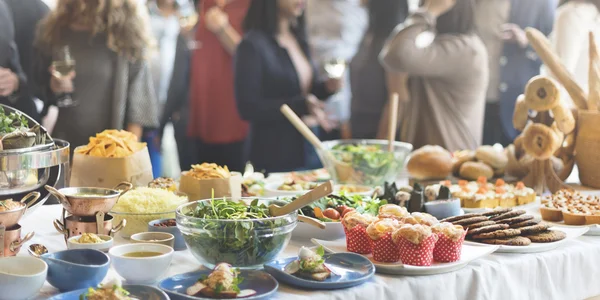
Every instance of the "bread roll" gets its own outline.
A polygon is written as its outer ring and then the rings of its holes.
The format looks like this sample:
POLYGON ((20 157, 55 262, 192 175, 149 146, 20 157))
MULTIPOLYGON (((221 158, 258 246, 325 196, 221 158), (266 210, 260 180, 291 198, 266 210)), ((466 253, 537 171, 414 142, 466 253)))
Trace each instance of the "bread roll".
POLYGON ((460 174, 459 173, 460 168, 462 164, 468 161, 474 161, 475 159, 475 152, 471 150, 461 150, 463 151, 458 151, 454 152, 453 162, 452 173, 456 175, 460 174))
POLYGON ((526 152, 537 160, 546 160, 550 158, 556 150, 560 147, 561 139, 553 129, 545 125, 537 123, 528 125, 524 132, 523 145, 526 152))
POLYGON ((424 180, 443 179, 449 176, 451 172, 453 162, 451 153, 439 146, 427 145, 413 152, 407 164, 407 170, 412 177, 419 180, 424 180))
POLYGON ((508 163, 508 159, 503 151, 498 151, 492 146, 487 145, 485 146, 481 146, 476 150, 475 155, 476 159, 489 165, 494 169, 504 169, 508 163))
POLYGON ((525 90, 525 102, 528 108, 537 111, 547 111, 557 106, 560 102, 560 91, 556 83, 548 77, 542 76, 534 76, 528 83, 525 90))
POLYGON ((459 177, 470 180, 476 180, 480 177, 484 177, 490 179, 494 177, 494 172, 492 168, 488 165, 482 162, 466 162, 460 167, 459 177))
POLYGON ((513 124, 514 128, 520 131, 523 131, 526 126, 529 119, 529 110, 525 101, 525 96, 522 94, 517 98, 513 115, 513 124))
POLYGON ((570 109, 569 109, 565 103, 561 103, 555 107, 551 110, 558 128, 565 134, 571 133, 575 128, 575 120, 573 115, 570 109))

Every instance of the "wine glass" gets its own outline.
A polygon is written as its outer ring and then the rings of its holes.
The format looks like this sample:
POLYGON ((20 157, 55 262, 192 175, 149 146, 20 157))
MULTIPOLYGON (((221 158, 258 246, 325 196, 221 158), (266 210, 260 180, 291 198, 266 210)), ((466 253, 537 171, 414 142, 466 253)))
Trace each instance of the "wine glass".
MULTIPOLYGON (((59 79, 65 78, 72 72, 75 70, 75 61, 71 55, 69 46, 63 46, 56 50, 53 56, 52 66, 53 70, 52 75, 59 79)), ((58 96, 56 106, 60 108, 77 106, 77 103, 73 99, 71 93, 66 93, 58 96)))
POLYGON ((324 66, 325 71, 327 74, 329 78, 336 79, 341 79, 343 76, 346 69, 346 62, 344 59, 338 58, 334 58, 327 61, 326 62, 324 66))

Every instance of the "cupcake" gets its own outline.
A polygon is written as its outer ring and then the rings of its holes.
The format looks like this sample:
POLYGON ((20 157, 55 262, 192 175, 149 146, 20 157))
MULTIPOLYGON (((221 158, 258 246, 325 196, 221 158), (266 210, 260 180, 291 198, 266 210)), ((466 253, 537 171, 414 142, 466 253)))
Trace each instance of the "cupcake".
POLYGON ((396 262, 400 260, 398 245, 395 244, 392 239, 392 233, 401 226, 397 219, 385 218, 372 223, 367 228, 367 233, 373 242, 373 259, 378 262, 396 262))
POLYGON ((342 223, 346 236, 347 251, 362 254, 370 254, 373 249, 373 244, 372 240, 366 232, 366 228, 373 222, 377 221, 376 217, 366 214, 361 214, 355 211, 353 211, 346 214, 342 219, 342 223))
POLYGON ((386 204, 379 207, 378 216, 380 218, 393 218, 400 219, 410 215, 408 211, 405 207, 403 207, 393 204, 386 204))
POLYGON ((454 262, 460 260, 463 240, 464 241, 466 233, 462 226, 453 224, 446 222, 433 225, 432 228, 433 233, 438 235, 438 240, 436 243, 433 253, 434 260, 438 262, 454 262))
POLYGON ((439 223, 438 219, 431 215, 426 213, 414 212, 416 213, 413 213, 409 216, 402 218, 401 221, 403 223, 415 225, 418 224, 429 226, 439 223))
POLYGON ((534 190, 525 186, 523 182, 518 182, 515 187, 514 192, 517 198, 517 201, 518 205, 522 205, 534 202, 536 197, 536 194, 534 190))
POLYGON ((398 246, 400 259, 403 264, 418 266, 430 266, 433 262, 433 252, 439 235, 433 233, 430 227, 419 224, 414 225, 410 224, 404 224, 392 234, 392 239, 398 246))

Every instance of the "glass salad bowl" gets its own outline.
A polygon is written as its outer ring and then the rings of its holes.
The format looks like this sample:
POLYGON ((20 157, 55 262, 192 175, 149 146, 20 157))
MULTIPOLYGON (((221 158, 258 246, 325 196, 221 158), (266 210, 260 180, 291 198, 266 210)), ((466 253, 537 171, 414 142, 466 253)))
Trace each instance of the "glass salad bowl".
POLYGON ((235 201, 230 198, 209 200, 202 200, 182 205, 176 210, 176 221, 187 245, 194 257, 201 263, 210 268, 221 262, 226 262, 237 268, 248 269, 261 268, 263 264, 274 260, 286 247, 297 224, 297 212, 277 217, 270 217, 268 210, 269 204, 286 205, 285 201, 255 198, 245 198, 235 201), (245 208, 238 205, 245 204, 245 208))

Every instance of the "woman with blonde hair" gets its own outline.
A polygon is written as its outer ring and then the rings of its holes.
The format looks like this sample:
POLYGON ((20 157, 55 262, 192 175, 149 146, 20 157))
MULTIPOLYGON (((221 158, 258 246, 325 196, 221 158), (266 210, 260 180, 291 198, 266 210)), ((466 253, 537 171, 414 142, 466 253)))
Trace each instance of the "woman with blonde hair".
POLYGON ((45 112, 50 105, 59 106, 59 116, 53 131, 53 136, 70 142, 74 148, 87 143, 89 137, 108 128, 129 130, 141 138, 143 128, 157 127, 158 119, 156 99, 145 55, 148 44, 148 32, 144 27, 145 22, 139 12, 138 5, 135 0, 59 0, 55 8, 40 24, 35 44, 36 54, 34 64, 35 80, 39 89, 38 95, 45 103, 45 112), (75 69, 66 75, 51 64, 57 61, 56 52, 68 52, 75 63, 75 69), (69 94, 73 103, 61 103, 60 95, 69 94))

